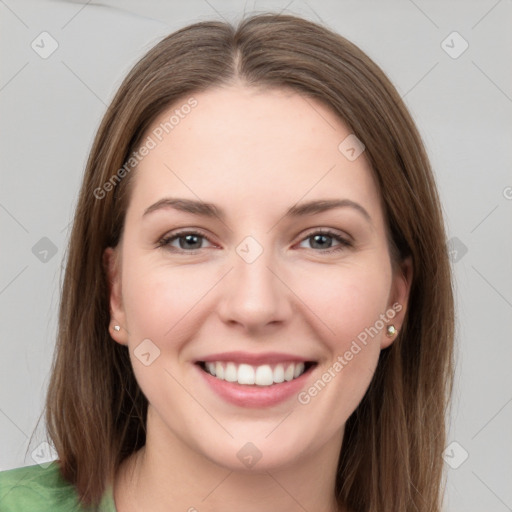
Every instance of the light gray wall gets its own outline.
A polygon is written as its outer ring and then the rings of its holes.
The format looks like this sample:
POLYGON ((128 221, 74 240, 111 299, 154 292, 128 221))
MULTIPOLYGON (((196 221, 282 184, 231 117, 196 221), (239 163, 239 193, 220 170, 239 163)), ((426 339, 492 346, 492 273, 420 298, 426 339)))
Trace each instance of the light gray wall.
POLYGON ((512 510, 512 338, 512 175, 511 168, 512 60, 511 1, 343 0, 250 1, 190 0, 186 2, 118 0, 84 2, 7 0, 0 1, 2 67, 0 73, 1 175, 0 198, 1 245, 0 260, 0 305, 2 313, 0 348, 0 470, 30 465, 52 457, 43 445, 41 425, 25 458, 29 438, 41 413, 55 338, 60 272, 69 226, 86 158, 97 126, 116 88, 136 60, 165 35, 191 22, 214 18, 239 19, 243 11, 283 10, 325 23, 360 46, 388 73, 415 117, 431 157, 442 198, 453 257, 453 266, 457 284, 457 325, 458 363, 451 428, 447 450, 448 478, 446 510, 471 512, 512 510), (52 43, 59 46, 51 55, 52 43))

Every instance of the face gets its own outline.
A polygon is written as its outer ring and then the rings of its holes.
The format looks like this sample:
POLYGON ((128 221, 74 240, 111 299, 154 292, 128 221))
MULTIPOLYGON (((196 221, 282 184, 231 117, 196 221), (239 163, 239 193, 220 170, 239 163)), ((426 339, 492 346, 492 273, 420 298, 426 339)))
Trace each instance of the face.
POLYGON ((354 160, 354 153, 337 147, 352 132, 324 105, 287 90, 258 90, 240 85, 214 89, 193 95, 197 103, 159 142, 155 134, 181 104, 173 106, 156 120, 146 134, 157 142, 133 172, 132 191, 120 245, 105 252, 112 285, 110 299, 112 322, 122 328, 111 333, 115 341, 128 346, 135 376, 149 403, 149 418, 162 443, 177 446, 226 468, 241 470, 256 456, 260 470, 288 466, 316 453, 339 449, 345 423, 366 392, 377 365, 379 353, 395 339, 386 335, 387 324, 401 328, 409 291, 410 262, 394 272, 386 239, 386 228, 379 191, 364 153, 354 160))

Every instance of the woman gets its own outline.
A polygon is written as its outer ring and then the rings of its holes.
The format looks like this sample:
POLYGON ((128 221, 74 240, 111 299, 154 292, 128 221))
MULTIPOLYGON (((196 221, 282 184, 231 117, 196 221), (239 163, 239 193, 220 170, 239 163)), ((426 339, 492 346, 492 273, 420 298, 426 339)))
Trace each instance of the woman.
POLYGON ((19 468, 0 474, 2 510, 27 510, 44 500, 50 510, 182 510, 439 511, 441 507, 445 414, 452 386, 453 297, 442 215, 432 173, 419 135, 398 93, 375 63, 349 41, 317 24, 292 16, 267 14, 247 18, 236 29, 222 22, 203 22, 184 28, 161 41, 130 71, 104 117, 89 157, 74 222, 62 294, 58 342, 46 406, 47 429, 59 458, 48 467, 19 468))

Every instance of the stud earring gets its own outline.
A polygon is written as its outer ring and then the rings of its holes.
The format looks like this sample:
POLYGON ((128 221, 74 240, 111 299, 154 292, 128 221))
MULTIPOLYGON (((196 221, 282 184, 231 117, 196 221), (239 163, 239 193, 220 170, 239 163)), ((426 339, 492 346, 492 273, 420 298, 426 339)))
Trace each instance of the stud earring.
POLYGON ((386 335, 389 337, 393 337, 398 332, 394 325, 388 325, 386 335))
POLYGON ((120 326, 118 325, 114 325, 114 330, 118 332, 120 331, 120 326))

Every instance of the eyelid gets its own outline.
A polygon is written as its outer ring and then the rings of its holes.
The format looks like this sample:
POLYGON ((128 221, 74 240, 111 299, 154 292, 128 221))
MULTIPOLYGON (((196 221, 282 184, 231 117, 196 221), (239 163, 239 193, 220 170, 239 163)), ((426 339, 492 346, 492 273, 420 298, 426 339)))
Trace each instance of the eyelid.
MULTIPOLYGON (((159 239, 156 244, 156 248, 170 248, 170 242, 185 236, 190 235, 195 235, 205 239, 214 246, 218 245, 214 243, 209 236, 204 233, 200 228, 184 228, 165 234, 159 239)), ((187 251, 172 247, 174 248, 168 249, 175 252, 180 252, 188 254, 194 254, 204 248, 187 251)))
MULTIPOLYGON (((328 236, 337 240, 339 245, 332 248, 321 250, 310 249, 314 252, 326 254, 353 247, 353 238, 347 234, 342 234, 336 230, 329 228, 315 227, 301 234, 299 240, 294 245, 300 244, 314 235, 323 235, 328 236)), ((160 238, 156 244, 157 248, 164 248, 169 247, 171 252, 178 252, 191 255, 196 254, 204 248, 189 250, 178 249, 170 246, 170 242, 189 235, 195 235, 205 239, 214 246, 217 245, 199 228, 184 228, 167 234, 160 238)))
POLYGON ((310 238, 314 235, 322 235, 330 237, 334 239, 338 242, 338 245, 331 248, 321 250, 309 249, 316 253, 326 255, 353 248, 354 246, 354 240, 350 235, 341 233, 331 228, 324 228, 318 227, 300 235, 301 237, 298 243, 302 243, 310 238))
POLYGON ((302 240, 311 236, 315 234, 327 234, 331 236, 335 236, 344 239, 348 243, 354 243, 353 237, 346 232, 332 228, 326 227, 321 227, 321 226, 306 230, 306 232, 300 235, 302 240))

